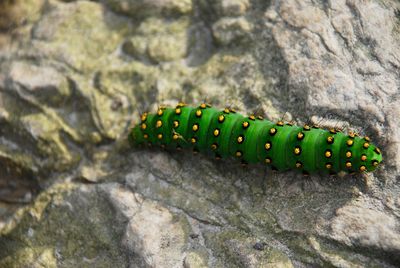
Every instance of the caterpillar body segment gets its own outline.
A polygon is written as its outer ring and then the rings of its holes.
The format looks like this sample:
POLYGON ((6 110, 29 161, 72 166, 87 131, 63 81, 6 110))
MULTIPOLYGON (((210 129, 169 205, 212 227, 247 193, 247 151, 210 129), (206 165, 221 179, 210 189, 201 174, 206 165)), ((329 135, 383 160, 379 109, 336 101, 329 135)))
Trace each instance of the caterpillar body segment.
POLYGON ((195 151, 210 155, 218 159, 232 157, 239 159, 245 164, 262 162, 277 170, 297 169, 306 174, 318 172, 333 174, 343 171, 350 173, 359 172, 367 172, 375 170, 382 160, 381 152, 375 145, 371 144, 368 137, 359 137, 352 133, 347 135, 334 129, 328 130, 307 126, 302 127, 284 123, 280 121, 275 123, 252 115, 246 117, 228 108, 221 111, 203 103, 197 107, 190 107, 180 103, 174 108, 160 107, 155 114, 142 114, 141 123, 134 127, 128 137, 134 146, 142 144, 154 144, 169 148, 191 148, 195 151))

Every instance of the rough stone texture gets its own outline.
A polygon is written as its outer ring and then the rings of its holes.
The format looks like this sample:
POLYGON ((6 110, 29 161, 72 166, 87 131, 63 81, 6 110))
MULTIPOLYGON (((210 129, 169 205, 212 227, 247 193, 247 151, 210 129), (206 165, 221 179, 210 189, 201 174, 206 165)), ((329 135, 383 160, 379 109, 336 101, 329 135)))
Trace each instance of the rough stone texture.
POLYGON ((395 1, 301 1, 223 0, 211 1, 139 0, 75 1, 6 0, 0 6, 0 267, 331 267, 400 267, 400 133, 400 72, 400 5, 395 1), (384 152, 384 166, 373 174, 345 178, 314 175, 307 178, 292 172, 273 173, 258 165, 243 169, 234 161, 215 162, 207 157, 155 149, 145 150, 129 148, 126 138, 132 120, 136 122, 141 111, 153 110, 160 104, 176 104, 180 99, 193 105, 205 100, 219 107, 230 105, 245 113, 264 113, 273 120, 283 117, 302 123, 312 121, 327 125, 345 126, 369 135, 384 152))
POLYGON ((105 0, 105 2, 110 8, 116 12, 125 14, 129 15, 134 18, 142 18, 148 16, 161 16, 159 15, 169 16, 189 14, 191 13, 193 9, 191 0, 105 0))
POLYGON ((172 61, 184 58, 187 55, 190 44, 190 37, 186 30, 190 25, 190 21, 186 18, 179 19, 173 22, 169 22, 165 19, 149 18, 142 22, 135 32, 135 36, 131 38, 123 44, 123 51, 127 54, 138 59, 153 61, 156 62, 172 61))

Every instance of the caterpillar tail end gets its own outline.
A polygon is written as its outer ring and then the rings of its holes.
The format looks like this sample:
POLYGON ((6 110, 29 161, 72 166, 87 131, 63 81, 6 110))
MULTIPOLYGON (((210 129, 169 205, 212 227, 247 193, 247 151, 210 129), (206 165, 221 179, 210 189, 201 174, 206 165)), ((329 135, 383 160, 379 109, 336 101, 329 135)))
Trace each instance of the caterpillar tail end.
POLYGON ((145 139, 139 125, 138 125, 133 128, 132 129, 129 134, 128 139, 129 142, 132 147, 135 147, 145 142, 145 139))

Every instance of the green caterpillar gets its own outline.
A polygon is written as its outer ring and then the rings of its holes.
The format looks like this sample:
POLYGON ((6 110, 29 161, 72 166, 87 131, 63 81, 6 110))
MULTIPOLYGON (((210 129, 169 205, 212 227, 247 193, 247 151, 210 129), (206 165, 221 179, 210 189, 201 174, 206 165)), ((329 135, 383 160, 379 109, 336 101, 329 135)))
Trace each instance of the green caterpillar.
POLYGON ((382 160, 382 153, 375 145, 371 144, 368 137, 359 137, 351 132, 347 135, 334 129, 326 130, 306 125, 301 127, 279 121, 275 123, 253 115, 245 117, 237 113, 232 109, 226 108, 222 111, 213 108, 209 105, 204 103, 197 107, 190 107, 180 102, 175 108, 160 107, 156 114, 142 113, 141 118, 141 123, 133 128, 129 135, 130 142, 135 146, 142 144, 153 144, 168 148, 192 148, 194 152, 200 152, 214 156, 218 159, 231 157, 240 158, 243 164, 262 162, 270 166, 275 170, 282 170, 295 169, 300 170, 305 174, 319 172, 334 174, 343 171, 350 173, 359 172, 369 172, 375 170, 382 160))

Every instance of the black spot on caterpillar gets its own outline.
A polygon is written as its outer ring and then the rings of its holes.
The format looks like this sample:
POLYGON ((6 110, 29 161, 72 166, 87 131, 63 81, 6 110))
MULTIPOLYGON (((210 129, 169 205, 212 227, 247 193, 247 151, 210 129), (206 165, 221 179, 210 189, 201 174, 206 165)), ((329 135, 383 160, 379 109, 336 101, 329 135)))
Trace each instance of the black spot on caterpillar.
POLYGON ((237 113, 233 109, 227 108, 220 111, 207 104, 203 103, 197 107, 190 107, 180 102, 175 108, 160 107, 155 114, 142 113, 141 118, 141 123, 134 127, 129 134, 129 140, 133 146, 144 144, 153 144, 168 148, 190 148, 195 152, 200 152, 213 156, 218 159, 232 157, 240 159, 244 164, 262 162, 277 170, 297 169, 306 174, 318 172, 333 174, 343 171, 350 173, 359 172, 369 172, 375 170, 382 160, 382 155, 379 149, 371 143, 369 137, 360 137, 351 131, 347 135, 334 129, 327 130, 306 125, 302 127, 279 121, 275 123, 253 115, 246 117, 237 113))

